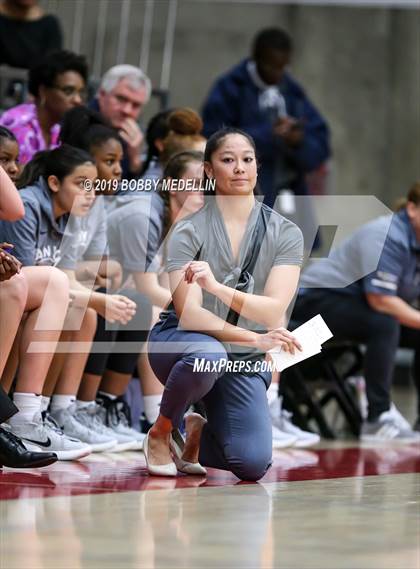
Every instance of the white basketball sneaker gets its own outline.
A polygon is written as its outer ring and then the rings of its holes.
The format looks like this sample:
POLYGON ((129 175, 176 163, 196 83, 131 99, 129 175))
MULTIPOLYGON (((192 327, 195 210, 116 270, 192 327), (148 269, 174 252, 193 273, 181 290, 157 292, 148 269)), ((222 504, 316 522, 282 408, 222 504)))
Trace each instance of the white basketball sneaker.
POLYGON ((320 442, 320 437, 318 434, 306 431, 293 424, 291 420, 292 414, 282 407, 282 398, 280 397, 273 402, 270 406, 270 412, 273 425, 283 433, 295 437, 294 447, 299 448, 305 448, 313 446, 320 442))
POLYGON ((40 413, 35 415, 33 421, 20 425, 14 424, 10 426, 12 433, 21 438, 26 448, 33 452, 54 452, 57 456, 58 460, 74 460, 82 458, 88 455, 92 452, 91 447, 77 439, 66 436, 54 421, 47 414, 43 419, 40 413))
POLYGON ((50 414, 51 415, 65 434, 70 437, 79 439, 81 441, 91 446, 93 452, 101 452, 109 450, 116 446, 117 442, 116 438, 106 434, 97 431, 93 428, 89 428, 77 420, 77 409, 75 404, 72 404, 68 409, 60 409, 50 414))

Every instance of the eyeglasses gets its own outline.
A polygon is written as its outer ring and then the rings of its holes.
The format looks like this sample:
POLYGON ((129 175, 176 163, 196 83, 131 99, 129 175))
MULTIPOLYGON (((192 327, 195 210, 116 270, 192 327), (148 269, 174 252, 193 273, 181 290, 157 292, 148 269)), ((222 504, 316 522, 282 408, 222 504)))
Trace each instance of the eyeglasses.
POLYGON ((78 89, 74 87, 70 86, 62 86, 64 87, 54 85, 52 88, 57 90, 63 93, 66 98, 72 98, 76 96, 79 96, 81 100, 86 100, 87 98, 88 93, 87 89, 78 89))

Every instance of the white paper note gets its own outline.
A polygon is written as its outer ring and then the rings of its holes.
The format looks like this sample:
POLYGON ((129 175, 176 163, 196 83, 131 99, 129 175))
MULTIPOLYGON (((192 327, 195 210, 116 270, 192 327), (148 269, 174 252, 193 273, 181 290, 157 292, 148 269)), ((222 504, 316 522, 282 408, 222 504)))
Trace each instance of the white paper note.
POLYGON ((294 355, 284 351, 280 348, 273 349, 268 352, 275 364, 277 371, 281 371, 321 352, 322 344, 333 336, 326 324, 321 315, 317 315, 293 331, 292 333, 302 346, 302 351, 296 350, 294 355))

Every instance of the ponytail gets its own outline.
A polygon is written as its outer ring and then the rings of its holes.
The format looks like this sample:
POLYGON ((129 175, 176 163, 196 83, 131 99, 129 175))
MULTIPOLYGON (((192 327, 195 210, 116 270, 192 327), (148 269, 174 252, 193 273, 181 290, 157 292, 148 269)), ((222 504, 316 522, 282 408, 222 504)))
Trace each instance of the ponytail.
MULTIPOLYGON (((173 155, 165 167, 163 174, 163 179, 165 180, 169 178, 174 179, 181 179, 190 163, 198 162, 202 164, 204 156, 202 152, 198 151, 184 151, 173 155)), ((168 191, 163 191, 162 182, 158 187, 158 192, 164 203, 164 208, 163 226, 162 239, 165 239, 172 225, 172 222, 170 214, 170 197, 171 193, 168 191)))
POLYGON ((20 189, 33 184, 42 176, 45 180, 50 176, 56 176, 60 182, 74 171, 76 167, 86 163, 93 163, 92 157, 86 152, 77 148, 65 144, 55 149, 48 151, 43 151, 36 153, 31 161, 26 164, 16 186, 20 189))
POLYGON ((170 128, 168 122, 168 118, 173 111, 173 109, 168 109, 158 113, 151 118, 145 133, 145 139, 147 146, 147 155, 141 171, 140 177, 144 175, 148 169, 152 161, 159 158, 160 153, 155 144, 156 140, 161 139, 165 139, 169 132, 170 128))

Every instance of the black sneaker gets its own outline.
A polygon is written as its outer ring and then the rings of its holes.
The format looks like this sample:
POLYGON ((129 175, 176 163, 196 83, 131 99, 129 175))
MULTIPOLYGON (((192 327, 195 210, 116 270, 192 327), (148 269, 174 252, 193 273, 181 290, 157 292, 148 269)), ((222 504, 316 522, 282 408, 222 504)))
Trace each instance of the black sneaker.
POLYGON ((145 413, 142 413, 140 417, 140 429, 142 433, 147 434, 153 425, 153 424, 148 421, 146 417, 145 413))
POLYGON ((100 406, 102 413, 102 419, 104 423, 116 436, 119 443, 125 444, 125 450, 142 450, 145 436, 141 433, 131 428, 131 414, 129 406, 123 398, 119 397, 112 399, 102 394, 98 394, 97 398, 97 402, 100 406))

